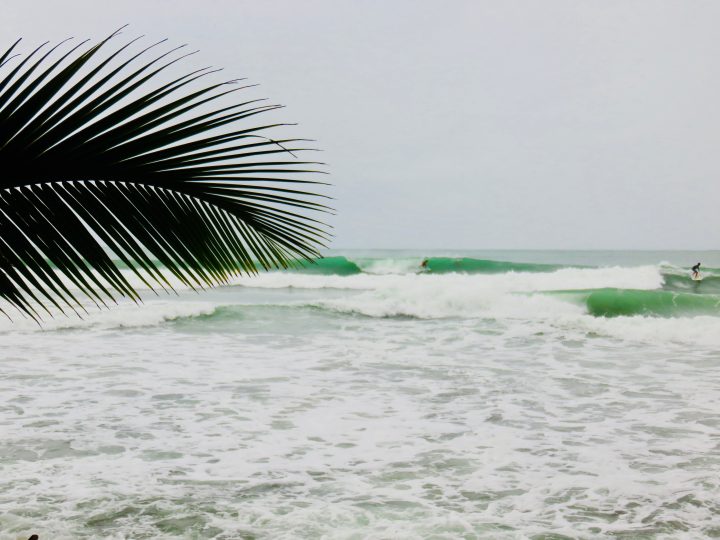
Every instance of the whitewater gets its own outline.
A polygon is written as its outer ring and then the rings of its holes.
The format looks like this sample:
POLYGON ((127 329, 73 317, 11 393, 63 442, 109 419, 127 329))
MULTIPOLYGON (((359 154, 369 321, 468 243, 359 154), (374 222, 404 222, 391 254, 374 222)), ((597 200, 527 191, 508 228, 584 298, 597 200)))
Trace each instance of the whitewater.
MULTIPOLYGON (((108 310, 89 304, 83 318, 55 315, 40 326, 16 313, 0 322, 0 387, 0 540, 40 535, 41 540, 89 538, 129 539, 212 538, 432 539, 720 538, 720 252, 395 251, 332 251, 316 263, 239 278, 221 288, 196 293, 173 281, 176 294, 142 290, 143 304, 122 301, 108 310), (692 282, 688 267, 702 260, 703 281, 692 282)), ((122 271, 139 289, 146 285, 128 269, 122 271)))

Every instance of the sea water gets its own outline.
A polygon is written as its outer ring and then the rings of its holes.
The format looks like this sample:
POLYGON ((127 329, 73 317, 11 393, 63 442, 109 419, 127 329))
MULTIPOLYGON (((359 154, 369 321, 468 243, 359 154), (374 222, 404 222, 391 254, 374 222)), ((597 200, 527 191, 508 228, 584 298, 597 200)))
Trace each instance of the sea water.
POLYGON ((37 532, 41 540, 202 538, 335 539, 706 538, 720 535, 720 271, 720 252, 460 252, 426 251, 329 252, 327 258, 303 269, 238 278, 231 286, 198 293, 178 288, 178 295, 143 291, 143 305, 128 303, 78 317, 55 317, 38 326, 11 311, 14 321, 0 321, 0 539, 18 539, 37 532), (704 281, 691 282, 688 267, 702 260, 704 281))

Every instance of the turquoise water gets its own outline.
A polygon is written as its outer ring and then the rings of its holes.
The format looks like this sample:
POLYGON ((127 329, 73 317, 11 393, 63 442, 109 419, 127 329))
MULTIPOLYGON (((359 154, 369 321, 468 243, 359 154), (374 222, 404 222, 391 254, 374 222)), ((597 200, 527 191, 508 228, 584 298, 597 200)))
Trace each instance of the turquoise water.
POLYGON ((333 251, 317 266, 238 279, 233 285, 198 294, 181 290, 179 296, 145 294, 144 306, 124 305, 80 319, 54 318, 41 329, 26 320, 0 322, 3 402, 0 407, 0 539, 24 538, 35 532, 43 539, 110 538, 434 538, 704 538, 720 535, 718 487, 720 408, 720 252, 333 251), (702 260, 704 281, 691 282, 688 267, 702 260))

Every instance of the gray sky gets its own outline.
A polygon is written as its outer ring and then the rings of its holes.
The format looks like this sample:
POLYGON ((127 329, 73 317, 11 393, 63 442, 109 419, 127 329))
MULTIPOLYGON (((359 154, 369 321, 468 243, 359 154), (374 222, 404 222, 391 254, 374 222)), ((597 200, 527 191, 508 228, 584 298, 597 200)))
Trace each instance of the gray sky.
POLYGON ((242 76, 261 84, 260 93, 287 106, 281 117, 301 123, 291 134, 316 139, 331 170, 337 216, 329 218, 337 233, 332 247, 485 248, 541 249, 664 248, 711 249, 720 247, 720 41, 717 37, 720 1, 603 0, 487 1, 351 0, 285 1, 51 1, 3 0, 0 36, 6 45, 21 35, 30 44, 72 36, 99 39, 126 22, 131 24, 124 36, 148 35, 148 40, 168 37, 173 44, 187 43, 201 51, 189 64, 224 66, 224 77, 242 76))

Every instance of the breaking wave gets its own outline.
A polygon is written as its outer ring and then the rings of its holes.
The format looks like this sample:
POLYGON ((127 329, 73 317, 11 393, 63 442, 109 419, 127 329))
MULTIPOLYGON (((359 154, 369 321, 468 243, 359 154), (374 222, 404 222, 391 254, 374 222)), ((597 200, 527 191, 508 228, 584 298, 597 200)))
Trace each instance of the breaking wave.
POLYGON ((664 290, 645 290, 605 288, 593 290, 561 293, 575 299, 585 306, 589 314, 600 317, 632 316, 636 315, 668 317, 681 316, 716 315, 720 314, 720 296, 712 295, 703 295, 673 292, 664 290))
MULTIPOLYGON (((140 308, 128 303, 109 310, 93 310, 81 319, 58 316, 44 323, 43 330, 79 328, 104 329, 151 326, 190 318, 225 322, 241 318, 242 314, 260 305, 295 310, 300 307, 323 313, 356 315, 375 318, 409 317, 423 319, 472 318, 552 321, 586 316, 605 319, 632 317, 655 318, 720 317, 720 271, 704 268, 702 281, 693 281, 686 270, 666 264, 635 266, 590 267, 496 261, 484 259, 429 257, 426 270, 420 267, 420 257, 367 258, 326 257, 296 270, 268 272, 239 278, 210 296, 200 298, 178 286, 181 297, 169 300, 150 300, 140 308)), ((35 330, 38 326, 32 321, 0 321, 0 331, 35 330)), ((133 283, 133 273, 123 270, 129 280, 133 283)))
POLYGON ((360 258, 352 260, 342 256, 320 258, 311 263, 306 263, 286 271, 305 274, 340 275, 345 276, 365 273, 371 274, 412 273, 431 273, 436 274, 457 273, 480 274, 498 274, 510 272, 546 272, 561 269, 562 265, 528 263, 488 260, 484 259, 439 257, 421 258, 416 257, 408 258, 376 259, 378 258, 366 259, 360 258))

